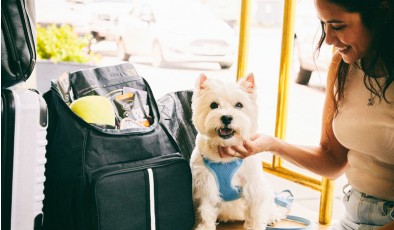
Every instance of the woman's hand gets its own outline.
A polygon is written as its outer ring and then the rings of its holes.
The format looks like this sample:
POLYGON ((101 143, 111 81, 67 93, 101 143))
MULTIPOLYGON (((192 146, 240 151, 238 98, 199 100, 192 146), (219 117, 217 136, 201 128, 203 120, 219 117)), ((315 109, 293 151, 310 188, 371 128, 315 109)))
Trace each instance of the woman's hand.
POLYGON ((244 140, 242 145, 240 145, 225 147, 219 146, 218 149, 219 155, 223 158, 230 157, 245 158, 260 152, 266 151, 270 151, 275 138, 267 135, 261 134, 256 134, 249 140, 244 140))

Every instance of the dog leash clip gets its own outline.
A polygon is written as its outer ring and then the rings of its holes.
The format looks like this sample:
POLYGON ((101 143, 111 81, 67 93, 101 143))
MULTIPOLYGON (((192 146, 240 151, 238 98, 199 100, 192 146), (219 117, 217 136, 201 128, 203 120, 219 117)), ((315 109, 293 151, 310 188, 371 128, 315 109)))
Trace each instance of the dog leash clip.
MULTIPOLYGON (((268 226, 267 225, 266 230, 311 230, 312 228, 312 222, 309 220, 302 217, 290 215, 287 215, 285 219, 286 220, 300 223, 304 225, 305 226, 299 227, 276 227, 268 226)), ((294 196, 290 190, 287 189, 275 194, 275 203, 279 206, 283 207, 289 210, 291 209, 294 200, 294 196)))
POLYGON ((275 203, 280 206, 288 209, 289 211, 291 208, 292 204, 294 200, 294 197, 291 191, 287 189, 277 193, 276 194, 275 199, 275 203))

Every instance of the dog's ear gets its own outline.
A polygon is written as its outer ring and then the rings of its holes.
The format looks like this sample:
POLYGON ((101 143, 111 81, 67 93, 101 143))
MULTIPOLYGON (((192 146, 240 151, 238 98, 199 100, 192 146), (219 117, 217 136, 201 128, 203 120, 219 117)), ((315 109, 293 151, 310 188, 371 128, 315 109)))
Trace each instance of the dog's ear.
POLYGON ((239 83, 248 93, 254 93, 256 88, 255 86, 254 75, 253 73, 249 73, 246 77, 242 78, 239 83))
POLYGON ((202 90, 206 88, 205 84, 204 84, 207 79, 206 75, 202 73, 201 73, 199 77, 197 83, 197 87, 195 88, 199 88, 197 89, 202 90))

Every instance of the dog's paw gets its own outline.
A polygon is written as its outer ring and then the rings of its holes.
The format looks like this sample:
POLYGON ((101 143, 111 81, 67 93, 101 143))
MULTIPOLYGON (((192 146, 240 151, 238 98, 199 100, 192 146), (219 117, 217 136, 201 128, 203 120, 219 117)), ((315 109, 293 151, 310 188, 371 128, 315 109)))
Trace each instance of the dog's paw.
POLYGON ((268 221, 267 225, 272 225, 279 222, 284 219, 286 219, 287 213, 290 211, 287 209, 279 208, 275 210, 273 214, 268 221))
POLYGON ((267 224, 269 225, 273 225, 277 223, 286 218, 286 215, 276 215, 272 216, 268 221, 267 224))
POLYGON ((273 218, 269 220, 267 224, 269 225, 273 225, 281 221, 281 218, 273 218))

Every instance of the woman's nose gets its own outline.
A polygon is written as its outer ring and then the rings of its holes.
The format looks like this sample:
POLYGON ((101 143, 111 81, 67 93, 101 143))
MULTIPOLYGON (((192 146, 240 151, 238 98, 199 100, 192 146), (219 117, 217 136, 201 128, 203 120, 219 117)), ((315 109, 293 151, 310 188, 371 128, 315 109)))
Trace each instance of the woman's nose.
POLYGON ((327 44, 328 45, 333 45, 336 38, 335 35, 334 31, 333 31, 326 27, 325 30, 326 36, 325 41, 327 44))

